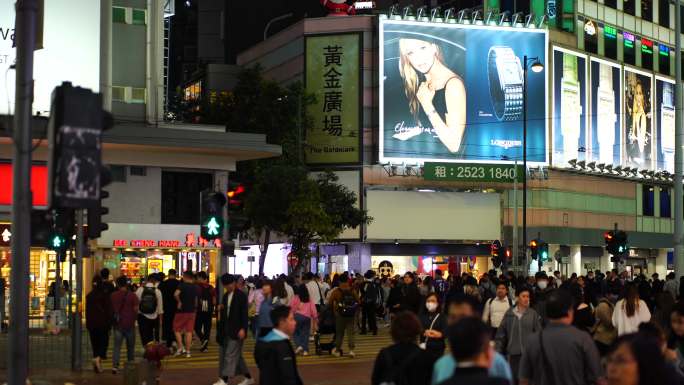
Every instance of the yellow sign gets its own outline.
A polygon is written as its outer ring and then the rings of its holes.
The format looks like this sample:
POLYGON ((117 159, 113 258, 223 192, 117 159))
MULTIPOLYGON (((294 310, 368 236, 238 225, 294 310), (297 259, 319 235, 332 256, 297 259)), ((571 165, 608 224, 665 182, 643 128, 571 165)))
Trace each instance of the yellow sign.
POLYGON ((308 107, 308 114, 313 120, 306 134, 306 145, 305 149, 307 164, 359 163, 360 156, 360 34, 349 34, 313 36, 306 37, 306 73, 305 77, 306 93, 315 95, 315 102, 308 107))

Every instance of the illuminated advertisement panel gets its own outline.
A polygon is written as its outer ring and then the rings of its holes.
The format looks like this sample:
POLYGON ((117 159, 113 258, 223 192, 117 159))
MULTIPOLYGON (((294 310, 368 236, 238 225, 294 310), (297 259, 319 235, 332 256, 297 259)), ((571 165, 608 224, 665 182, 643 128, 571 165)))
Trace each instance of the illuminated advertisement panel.
POLYGON ((656 129, 657 156, 656 169, 663 170, 674 173, 675 110, 674 98, 675 88, 675 84, 673 80, 661 77, 656 77, 656 98, 654 107, 657 131, 656 129))
POLYGON ((587 160, 599 163, 617 165, 621 165, 621 105, 622 90, 621 83, 621 69, 619 65, 591 57, 590 73, 591 77, 591 91, 590 128, 587 141, 588 145, 588 153, 587 160))
POLYGON ((624 69, 624 117, 623 138, 622 143, 623 165, 641 169, 653 169, 655 147, 653 143, 654 139, 652 99, 652 77, 649 73, 628 68, 624 69))
POLYGON ((548 164, 546 128, 546 59, 547 31, 534 29, 452 24, 441 24, 410 21, 380 20, 380 111, 379 157, 381 162, 421 163, 427 161, 492 163, 522 160, 524 56, 528 56, 528 67, 536 60, 545 67, 541 72, 528 71, 527 88, 527 158, 529 163, 548 164))
POLYGON ((552 162, 556 165, 566 165, 569 160, 585 160, 587 141, 587 83, 588 79, 587 72, 587 56, 558 47, 554 47, 553 54, 553 133, 552 137, 553 143, 553 151, 552 162))

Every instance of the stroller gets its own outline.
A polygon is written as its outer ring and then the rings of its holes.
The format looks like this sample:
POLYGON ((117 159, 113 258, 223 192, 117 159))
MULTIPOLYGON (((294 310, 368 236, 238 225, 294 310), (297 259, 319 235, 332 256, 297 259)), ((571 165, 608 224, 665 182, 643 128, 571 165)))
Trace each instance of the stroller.
POLYGON ((321 355, 326 350, 330 355, 335 345, 335 318, 333 310, 330 306, 322 306, 319 313, 318 331, 314 337, 315 351, 317 355, 321 355), (321 342, 322 335, 332 335, 332 338, 330 342, 321 342))

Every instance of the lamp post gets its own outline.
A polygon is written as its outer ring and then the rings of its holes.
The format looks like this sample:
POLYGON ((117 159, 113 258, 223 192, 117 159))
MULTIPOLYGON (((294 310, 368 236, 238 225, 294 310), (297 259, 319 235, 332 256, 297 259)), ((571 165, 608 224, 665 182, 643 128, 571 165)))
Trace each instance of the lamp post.
POLYGON ((531 68, 533 72, 538 73, 544 70, 544 65, 540 62, 538 57, 528 58, 526 54, 523 59, 523 95, 522 99, 523 105, 523 109, 522 114, 523 118, 523 170, 524 174, 523 183, 523 236, 522 234, 523 245, 525 252, 525 267, 526 271, 529 271, 529 258, 527 252, 527 88, 528 68, 531 68))

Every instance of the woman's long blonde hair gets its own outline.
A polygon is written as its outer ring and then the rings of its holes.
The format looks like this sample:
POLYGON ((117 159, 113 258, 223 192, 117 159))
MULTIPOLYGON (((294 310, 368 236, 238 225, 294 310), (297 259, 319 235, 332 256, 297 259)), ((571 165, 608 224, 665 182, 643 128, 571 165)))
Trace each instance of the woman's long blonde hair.
MULTIPOLYGON (((420 125, 420 120, 418 116, 419 108, 420 106, 417 97, 417 93, 420 83, 417 72, 416 71, 411 64, 406 53, 406 48, 407 40, 420 40, 418 39, 399 39, 399 54, 400 52, 399 68, 400 74, 404 82, 406 96, 408 100, 410 110, 415 120, 416 124, 420 125)), ((443 63, 444 62, 442 53, 440 47, 433 43, 428 43, 434 45, 436 53, 435 55, 437 60, 443 63)))

